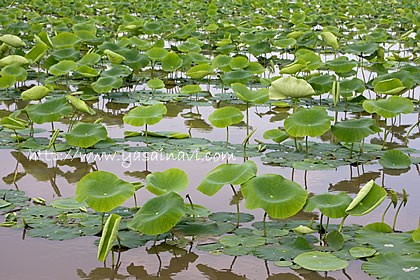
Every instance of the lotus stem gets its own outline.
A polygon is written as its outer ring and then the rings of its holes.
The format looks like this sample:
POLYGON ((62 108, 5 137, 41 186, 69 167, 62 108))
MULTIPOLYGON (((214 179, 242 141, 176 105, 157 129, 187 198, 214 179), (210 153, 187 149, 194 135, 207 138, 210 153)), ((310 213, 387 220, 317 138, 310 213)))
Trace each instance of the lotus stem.
POLYGON ((240 218, 239 201, 239 198, 237 193, 233 185, 231 183, 230 185, 232 190, 234 194, 236 202, 237 214, 237 223, 236 228, 240 227, 239 226, 240 218))
POLYGON ((157 237, 154 239, 153 248, 155 246, 157 241, 159 237, 159 234, 155 236, 157 237))
POLYGON ((353 156, 353 155, 354 141, 353 143, 352 141, 350 152, 350 158, 354 157, 353 156))
POLYGON ((266 220, 267 214, 265 211, 263 221, 264 235, 262 236, 266 237, 267 233, 266 235, 266 220))
POLYGON ((137 210, 138 207, 137 202, 136 193, 134 193, 133 197, 134 199, 135 207, 137 210))
POLYGON ((393 231, 395 231, 396 221, 397 221, 397 217, 402 206, 404 202, 405 201, 401 201, 401 202, 398 208, 394 218, 393 227, 393 231))
MULTIPOLYGON (((187 194, 186 197, 188 200, 190 204, 193 211, 194 211, 194 206, 192 202, 191 198, 189 194, 187 194)), ((196 218, 195 220, 195 216, 193 213, 193 220, 195 223, 196 218)))
POLYGON ((390 202, 386 208, 383 214, 382 219, 382 223, 384 223, 384 218, 387 212, 392 204, 392 201, 390 201, 390 202))
POLYGON ((308 158, 308 136, 305 136, 305 142, 306 154, 306 158, 308 158))
POLYGON ((407 133, 405 140, 405 144, 407 147, 408 139, 409 135, 414 128, 420 124, 420 120, 410 128, 407 133))
POLYGON ((13 132, 14 131, 16 138, 16 139, 18 143, 18 148, 20 152, 21 149, 20 142, 18 134, 16 130, 14 128, 13 132))
POLYGON ((228 142, 229 138, 229 129, 228 128, 230 127, 226 127, 227 136, 226 137, 226 147, 228 147, 228 146, 229 140, 228 142))
POLYGON ((246 119, 247 131, 247 135, 249 135, 249 104, 247 101, 246 106, 246 119))
POLYGON ((105 212, 102 213, 101 222, 101 233, 103 230, 104 224, 104 220, 105 212))
POLYGON ((329 222, 330 218, 328 216, 327 218, 327 222, 325 230, 326 234, 328 230, 329 222))
POLYGON ((340 234, 343 227, 344 223, 344 222, 348 216, 349 215, 347 215, 343 217, 338 231, 340 234))
POLYGON ((148 135, 147 128, 147 124, 145 124, 145 132, 146 144, 148 147, 148 135))

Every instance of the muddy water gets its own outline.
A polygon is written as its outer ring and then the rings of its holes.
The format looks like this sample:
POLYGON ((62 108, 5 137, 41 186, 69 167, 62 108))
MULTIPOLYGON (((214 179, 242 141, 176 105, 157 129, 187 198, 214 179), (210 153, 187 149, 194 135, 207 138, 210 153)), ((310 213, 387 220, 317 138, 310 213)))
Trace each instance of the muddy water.
MULTIPOLYGON (((326 274, 278 267, 252 256, 234 257, 221 255, 217 256, 192 248, 180 249, 164 245, 158 245, 157 250, 149 245, 123 252, 114 258, 119 259, 119 265, 113 268, 110 264, 110 257, 106 266, 96 259, 97 248, 93 243, 96 238, 86 237, 60 242, 22 236, 22 231, 5 228, 0 228, 0 239, 2 246, 0 257, 0 279, 146 279, 159 277, 165 279, 371 279, 360 268, 361 262, 353 261, 345 271, 339 271, 326 274)), ((26 192, 27 196, 44 198, 48 202, 59 197, 74 197, 77 181, 93 169, 112 172, 124 180, 131 181, 143 180, 149 172, 162 171, 172 167, 180 168, 186 172, 190 180, 189 188, 181 194, 190 194, 194 202, 205 206, 214 211, 236 211, 232 201, 233 197, 230 188, 223 188, 213 197, 209 198, 196 190, 203 177, 212 169, 225 161, 192 160, 188 161, 164 160, 134 161, 129 159, 85 161, 77 158, 59 161, 56 165, 52 161, 42 160, 29 160, 29 154, 2 149, 0 153, 0 188, 17 188, 26 192), (17 164, 19 179, 14 186, 10 183, 17 164)), ((250 158, 256 162, 259 168, 258 174, 275 173, 294 180, 307 189, 309 193, 318 194, 329 191, 344 191, 354 196, 363 185, 373 178, 377 184, 392 188, 400 194, 405 187, 409 195, 407 206, 401 210, 397 224, 397 229, 406 231, 416 228, 420 209, 416 201, 420 194, 418 186, 419 167, 413 164, 401 174, 385 172, 379 164, 366 165, 357 167, 342 167, 329 171, 304 171, 264 164, 257 158, 250 158)), ((212 127, 209 123, 208 118, 215 108, 207 107, 191 108, 176 104, 169 104, 167 117, 149 129, 153 131, 173 131, 188 133, 189 127, 193 137, 201 137, 216 141, 225 141, 226 130, 212 127), (200 120, 183 119, 180 115, 191 111, 202 114, 200 120)), ((99 102, 95 107, 101 109, 100 113, 111 137, 123 137, 124 130, 134 130, 138 129, 123 124, 122 117, 132 106, 99 102)), ((258 128, 254 138, 261 140, 264 131, 282 126, 282 117, 276 117, 267 106, 250 109, 250 123, 253 128, 258 128)), ((387 203, 386 202, 365 217, 349 217, 345 223, 366 224, 380 220, 387 203)), ((246 134, 245 123, 230 128, 230 143, 241 143, 246 134)), ((398 127, 406 127, 417 120, 417 114, 403 115, 398 127)), ((418 137, 408 141, 411 148, 420 148, 419 132, 417 128, 411 132, 418 137)), ((138 192, 137 197, 140 204, 153 196, 143 189, 138 192)), ((259 210, 251 211, 244 209, 242 200, 240 210, 254 214, 257 220, 262 220, 263 212, 259 210)), ((274 110, 285 118, 291 112, 286 109, 274 110)), ((296 217, 310 219, 314 215, 300 212, 296 217)), ((386 219, 387 224, 392 224, 394 211, 390 211, 386 219)), ((394 136, 395 145, 403 145, 401 140, 394 136)), ((3 103, 1 115, 5 114, 8 109, 3 103)), ((128 200, 125 205, 134 206, 133 200, 128 200)), ((237 158, 229 163, 242 162, 242 158, 237 158)), ((367 142, 375 141, 376 135, 369 138, 367 142)), ((329 139, 316 139, 316 141, 329 141, 329 139)), ((344 114, 340 113, 338 118, 344 118, 344 114)), ((59 128, 67 128, 63 123, 59 128)), ((44 128, 50 128, 47 124, 44 128)))

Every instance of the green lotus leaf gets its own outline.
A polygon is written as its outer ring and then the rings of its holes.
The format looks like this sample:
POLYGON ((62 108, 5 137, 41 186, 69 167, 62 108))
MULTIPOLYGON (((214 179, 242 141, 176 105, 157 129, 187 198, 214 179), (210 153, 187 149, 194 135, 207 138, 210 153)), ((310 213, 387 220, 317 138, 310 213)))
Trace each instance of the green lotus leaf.
POLYGON ((89 207, 98 212, 108 212, 119 206, 129 198, 133 196, 135 189, 133 185, 120 179, 115 175, 111 173, 103 171, 93 171, 82 178, 79 182, 76 189, 76 200, 81 204, 84 200, 89 206, 89 207))
POLYGON ((241 185, 241 191, 245 199, 245 207, 248 209, 253 209, 262 208, 270 217, 284 219, 293 216, 302 209, 305 204, 307 196, 307 192, 296 183, 286 179, 280 175, 272 174, 265 174, 253 178, 241 185))
POLYGON ((98 252, 97 256, 98 260, 104 262, 109 253, 114 245, 114 242, 117 238, 119 227, 121 220, 121 216, 112 213, 108 218, 104 226, 98 248, 98 252))
POLYGON ((187 86, 183 86, 180 91, 181 94, 194 94, 198 93, 202 91, 201 87, 198 85, 185 85, 187 86))
POLYGON ((411 166, 411 161, 410 157, 405 154, 401 151, 397 150, 390 150, 385 152, 381 158, 380 157, 379 162, 384 168, 393 169, 404 169, 409 168, 410 164, 411 166))
POLYGON ((74 107, 74 108, 80 112, 87 113, 91 115, 93 115, 97 113, 90 107, 86 104, 86 102, 76 97, 71 95, 67 95, 66 97, 74 107))
POLYGON ((20 38, 17 36, 10 34, 5 34, 7 35, 0 36, 0 41, 12 47, 18 48, 27 46, 26 45, 25 42, 20 38))
POLYGON ((236 185, 243 184, 256 175, 257 171, 257 165, 252 161, 246 161, 241 164, 223 164, 210 171, 205 177, 200 184, 197 189, 201 192, 208 196, 212 196, 218 192, 224 185, 229 184, 236 185))
POLYGON ((293 232, 297 234, 310 234, 316 232, 316 231, 309 227, 301 225, 297 226, 299 227, 293 228, 293 232))
POLYGON ((29 52, 25 54, 25 58, 32 64, 39 62, 45 55, 48 48, 44 43, 38 43, 40 44, 36 44, 29 52))
POLYGON ((158 34, 162 32, 162 27, 160 23, 158 22, 148 22, 144 24, 143 29, 144 33, 149 35, 154 34, 158 34))
POLYGON ((149 58, 150 60, 159 61, 163 61, 163 59, 167 56, 169 52, 166 49, 158 47, 154 47, 150 49, 145 53, 149 58))
POLYGON ((107 139, 107 129, 100 124, 79 122, 75 126, 70 132, 65 135, 65 138, 68 144, 77 147, 86 148, 90 147, 94 145, 100 141, 107 139))
POLYGON ((326 74, 326 75, 315 76, 311 77, 308 81, 317 93, 320 94, 330 92, 333 86, 334 80, 334 78, 330 75, 326 74))
MULTIPOLYGON (((227 212, 213 212, 207 217, 211 220, 218 222, 225 223, 232 222, 236 222, 237 220, 237 213, 227 212)), ((248 213, 239 213, 239 222, 242 223, 247 223, 252 221, 256 218, 254 216, 248 213)))
POLYGON ((26 80, 28 75, 28 72, 23 67, 15 65, 8 65, 4 67, 1 70, 0 74, 3 76, 11 75, 15 77, 16 81, 18 81, 22 82, 26 80))
POLYGON ((28 114, 30 119, 36 123, 41 124, 47 122, 54 122, 59 120, 63 117, 66 116, 72 112, 72 107, 67 101, 65 97, 59 97, 61 98, 49 99, 43 103, 31 105, 27 106, 25 110, 28 114))
POLYGON ((130 229, 139 231, 149 235, 155 235, 164 233, 173 228, 185 213, 185 205, 182 197, 176 193, 170 192, 165 194, 149 199, 135 215, 133 219, 127 224, 130 229))
POLYGON ((50 38, 47 32, 45 31, 43 31, 38 34, 39 35, 34 35, 35 39, 35 40, 37 43, 38 44, 44 44, 50 49, 54 49, 53 43, 50 38))
POLYGON ((349 195, 344 192, 341 192, 337 194, 325 193, 321 194, 308 198, 307 202, 302 211, 308 212, 312 212, 316 208, 320 210, 322 214, 330 218, 336 219, 337 218, 341 218, 347 215, 345 211, 349 205, 352 201, 352 199, 349 195))
POLYGON ((150 42, 146 40, 140 39, 138 37, 134 37, 132 38, 131 39, 132 43, 140 50, 144 50, 143 51, 147 50, 151 48, 151 44, 150 42))
POLYGON ((44 86, 35 86, 21 93, 21 96, 22 100, 26 101, 35 100, 39 100, 45 97, 51 90, 48 88, 44 86))
POLYGON ((67 75, 70 72, 76 69, 78 65, 77 64, 77 63, 71 60, 63 60, 54 65, 49 68, 49 71, 55 76, 67 75))
POLYGON ((71 60, 74 61, 79 58, 80 54, 75 48, 64 48, 66 49, 61 49, 53 51, 51 54, 57 61, 67 60, 71 60))
POLYGON ((376 252, 376 250, 371 248, 363 247, 351 247, 353 248, 349 249, 349 252, 352 257, 359 258, 364 258, 373 256, 376 252))
POLYGON ((270 139, 274 141, 276 143, 280 143, 289 138, 289 135, 287 133, 280 129, 270 129, 272 130, 265 131, 263 135, 263 138, 266 139, 270 139))
POLYGON ((359 42, 352 44, 350 44, 345 47, 345 51, 352 54, 363 54, 365 55, 372 54, 376 51, 378 50, 379 46, 377 43, 370 41, 361 41, 363 42, 359 42))
POLYGON ((125 57, 125 59, 124 64, 128 66, 132 69, 135 70, 139 70, 149 65, 150 61, 148 57, 137 50, 133 49, 124 49, 118 52, 125 57))
POLYGON ((165 87, 165 85, 163 81, 159 79, 152 79, 147 82, 147 86, 152 89, 160 89, 165 87))
POLYGON ((234 57, 230 62, 229 65, 232 70, 244 69, 245 68, 249 65, 249 62, 247 58, 243 56, 236 56, 238 57, 234 57))
POLYGON ((242 113, 238 108, 232 107, 224 107, 216 110, 209 116, 209 120, 211 124, 218 128, 224 128, 229 126, 235 124, 239 123, 244 117, 242 113))
POLYGON ((160 103, 150 106, 139 106, 134 108, 124 115, 123 119, 125 123, 134 126, 152 125, 158 123, 162 118, 164 114, 166 114, 167 110, 165 104, 160 103))
POLYGON ((321 33, 321 37, 324 42, 329 46, 336 50, 339 48, 339 43, 338 45, 337 37, 332 33, 328 31, 324 31, 321 33))
POLYGON ((410 99, 398 96, 392 96, 386 99, 370 100, 365 100, 363 103, 363 107, 367 112, 371 114, 376 113, 381 116, 385 118, 391 118, 395 117, 400 114, 407 114, 413 112, 414 106, 410 99))
POLYGON ((11 203, 2 199, 0 199, 0 208, 3 208, 8 206, 12 204, 11 203))
POLYGON ((383 202, 387 195, 387 193, 385 189, 376 184, 371 180, 361 188, 357 195, 350 204, 345 211, 349 214, 355 216, 361 216, 367 214, 373 210, 383 202))
POLYGON ((353 68, 357 66, 357 61, 353 60, 349 60, 348 57, 344 56, 342 56, 332 60, 328 61, 325 63, 328 68, 337 73, 343 73, 351 71, 353 68))
POLYGON ((88 22, 81 22, 73 25, 72 29, 74 32, 83 31, 87 31, 91 33, 96 34, 97 30, 97 29, 94 23, 88 22))
POLYGON ((119 77, 100 77, 97 81, 91 84, 92 87, 95 92, 100 93, 107 93, 111 91, 113 89, 117 89, 121 87, 123 83, 123 80, 119 77))
POLYGON ((272 50, 269 43, 265 42, 260 42, 252 44, 248 47, 249 54, 250 53, 256 57, 260 56, 261 54, 270 53, 272 50))
POLYGON ((194 66, 187 71, 186 75, 192 78, 193 79, 201 79, 208 75, 212 74, 213 72, 213 68, 211 65, 205 64, 200 64, 195 66, 194 66))
POLYGON ((287 133, 295 137, 311 136, 312 137, 320 136, 329 130, 331 124, 331 120, 326 111, 323 107, 316 106, 308 109, 306 108, 302 108, 287 118, 284 122, 284 126, 287 133))
POLYGON ((249 62, 248 66, 244 69, 244 70, 253 74, 259 75, 260 74, 264 73, 266 70, 260 63, 256 62, 249 62))
POLYGON ((76 46, 80 41, 79 37, 74 34, 75 33, 65 32, 61 32, 52 39, 52 42, 55 47, 59 49, 66 48, 72 48, 76 46))
POLYGON ((235 83, 231 85, 231 86, 235 94, 238 98, 244 102, 249 103, 258 104, 262 104, 269 100, 268 91, 268 90, 264 88, 256 91, 249 90, 246 86, 240 83, 235 83))
POLYGON ((126 66, 122 65, 114 65, 109 69, 107 70, 102 72, 101 75, 103 77, 126 77, 132 74, 132 70, 126 66))
POLYGON ((178 49, 179 51, 184 53, 193 52, 199 53, 201 50, 200 46, 198 44, 190 42, 182 42, 178 47, 178 49))
POLYGON ((12 75, 2 75, 0 78, 0 89, 6 89, 11 87, 15 84, 16 80, 16 78, 12 75))
POLYGON ((182 66, 183 62, 183 60, 174 52, 169 52, 162 61, 162 69, 167 72, 172 72, 176 70, 182 66))
POLYGON ((28 122, 22 119, 10 117, 11 116, 6 116, 1 119, 0 125, 4 127, 8 128, 12 130, 16 130, 25 129, 28 124, 28 122))
POLYGON ((273 41, 273 45, 277 46, 278 47, 283 48, 292 47, 296 45, 296 40, 292 38, 283 38, 281 39, 277 39, 273 41))
POLYGON ((19 66, 27 64, 29 64, 29 62, 25 57, 18 55, 9 55, 1 59, 0 60, 0 67, 3 67, 9 65, 15 65, 19 66))
POLYGON ((84 55, 77 63, 80 65, 92 66, 99 62, 101 58, 101 56, 95 53, 88 53, 84 55))
POLYGON ((151 192, 156 195, 161 195, 172 191, 175 192, 180 192, 184 190, 188 187, 188 182, 189 182, 187 174, 183 171, 177 168, 171 168, 167 170, 162 172, 155 172, 150 174, 146 176, 147 186, 146 188, 151 192))
POLYGON ((356 235, 355 242, 362 244, 367 244, 371 247, 377 250, 379 254, 394 253, 401 255, 409 254, 418 253, 420 249, 420 244, 413 241, 411 233, 387 233, 369 232, 363 231, 356 235))
POLYGON ((340 92, 341 96, 346 97, 350 97, 352 96, 354 92, 361 93, 366 89, 363 81, 357 78, 350 79, 352 80, 347 79, 340 81, 340 92))
POLYGON ((225 236, 220 239, 219 242, 223 245, 227 247, 236 247, 240 246, 247 247, 256 247, 260 246, 265 245, 265 238, 261 237, 253 236, 242 236, 233 235, 229 236, 225 236))
POLYGON ((210 209, 201 205, 193 204, 193 208, 191 205, 192 204, 185 204, 185 211, 187 216, 206 217, 208 217, 209 216, 211 212, 210 209))
POLYGON ((300 61, 296 61, 292 63, 283 67, 280 71, 280 74, 295 74, 301 71, 306 67, 306 65, 299 62, 300 61))
POLYGON ((298 79, 294 77, 283 77, 273 81, 269 89, 269 95, 270 99, 283 99, 289 97, 295 98, 299 98, 313 95, 315 93, 313 88, 309 83, 302 79, 298 79))
POLYGON ((75 69, 75 71, 85 77, 91 78, 96 77, 100 74, 99 73, 97 70, 86 65, 82 65, 75 69))
POLYGON ((238 69, 240 70, 236 70, 228 72, 222 75, 222 80, 224 84, 230 85, 234 83, 239 83, 246 84, 253 76, 253 74, 249 72, 242 69, 238 69))
POLYGON ((395 78, 391 78, 391 79, 382 80, 378 82, 374 85, 374 91, 381 94, 392 95, 399 95, 406 91, 406 89, 403 84, 399 79, 395 78))
POLYGON ((340 259, 331 254, 325 252, 315 251, 310 252, 305 252, 297 256, 294 260, 295 263, 306 269, 316 271, 331 271, 344 269, 348 266, 348 262, 340 259))
POLYGON ((389 280, 398 279, 411 280, 415 280, 420 278, 420 271, 419 267, 420 259, 420 254, 401 255, 393 253, 389 253, 387 254, 381 254, 367 260, 367 262, 362 264, 362 269, 370 275, 379 279, 389 280))
POLYGON ((344 244, 344 239, 343 235, 339 232, 335 230, 333 231, 328 233, 326 237, 327 241, 329 247, 337 251, 343 248, 344 244))
POLYGON ((212 66, 215 68, 224 68, 228 66, 232 59, 232 57, 225 55, 217 55, 212 61, 212 66))
POLYGON ((50 206, 54 207, 55 208, 69 210, 75 210, 89 206, 84 202, 80 203, 73 197, 69 198, 58 199, 51 201, 50 206))
POLYGON ((118 64, 122 63, 125 59, 125 57, 119 54, 108 49, 107 48, 104 52, 105 56, 106 54, 108 59, 112 64, 118 64))
MULTIPOLYGON (((175 132, 169 131, 167 131, 151 132, 149 130, 148 135, 155 137, 161 137, 173 139, 183 139, 188 138, 191 136, 188 134, 175 132)), ((134 135, 137 136, 139 135, 134 135)))
POLYGON ((266 260, 273 261, 277 261, 283 259, 292 259, 294 258, 301 253, 308 250, 304 249, 296 248, 295 244, 285 244, 281 245, 275 244, 276 245, 271 245, 259 247, 256 247, 252 254, 259 258, 266 260))
POLYGON ((361 119, 356 119, 338 122, 331 127, 331 131, 334 135, 336 137, 341 141, 349 143, 357 142, 363 139, 368 136, 376 133, 382 131, 376 124, 376 122, 374 119, 360 118, 361 119))

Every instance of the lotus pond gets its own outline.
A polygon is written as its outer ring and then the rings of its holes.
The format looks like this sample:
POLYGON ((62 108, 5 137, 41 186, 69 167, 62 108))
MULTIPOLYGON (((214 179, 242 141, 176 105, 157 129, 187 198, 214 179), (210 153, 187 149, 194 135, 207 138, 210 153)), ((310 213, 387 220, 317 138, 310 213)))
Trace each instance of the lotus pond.
POLYGON ((416 0, 395 1, 347 0, 307 1, 237 0, 215 1, 36 1, 1 1, 0 26, 0 176, 0 202, 1 278, 8 279, 407 279, 420 279, 420 191, 418 187, 420 156, 419 98, 420 8, 416 0))

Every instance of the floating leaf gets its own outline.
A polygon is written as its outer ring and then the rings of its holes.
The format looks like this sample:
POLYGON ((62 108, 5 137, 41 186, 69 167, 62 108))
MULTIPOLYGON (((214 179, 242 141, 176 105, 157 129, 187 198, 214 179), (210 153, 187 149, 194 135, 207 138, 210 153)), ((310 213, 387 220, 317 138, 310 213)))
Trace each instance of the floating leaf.
POLYGON ((351 255, 352 256, 356 258, 364 258, 373 256, 376 252, 377 251, 371 248, 361 247, 354 247, 349 250, 349 251, 351 255))
POLYGON ((379 162, 384 168, 393 169, 404 169, 408 168, 411 164, 411 160, 409 156, 398 150, 390 150, 385 152, 381 158, 380 157, 379 162))
MULTIPOLYGON (((236 222, 237 220, 237 213, 223 212, 214 212, 216 213, 212 213, 209 215, 209 219, 213 220, 213 221, 226 223, 227 222, 236 222)), ((241 223, 245 223, 250 222, 254 220, 254 216, 250 214, 246 213, 239 213, 239 222, 241 223)))
POLYGON ((229 247, 235 247, 239 246, 248 247, 256 247, 260 246, 265 245, 265 238, 261 237, 251 236, 246 236, 228 235, 230 236, 225 236, 220 239, 219 242, 223 245, 229 247))
POLYGON ((348 266, 348 262, 340 259, 330 254, 325 252, 314 251, 312 252, 305 252, 297 256, 294 260, 295 263, 306 269, 316 271, 331 271, 344 269, 348 266))
POLYGON ((69 198, 58 199, 51 201, 50 205, 53 207, 60 209, 71 210, 80 209, 81 207, 85 207, 89 206, 85 203, 86 202, 80 203, 73 197, 69 198))
POLYGON ((386 254, 381 254, 367 260, 367 262, 362 265, 362 269, 367 273, 374 277, 381 279, 392 280, 397 279, 412 280, 416 280, 420 278, 420 270, 419 266, 420 260, 420 254, 400 255, 393 253, 386 254))

